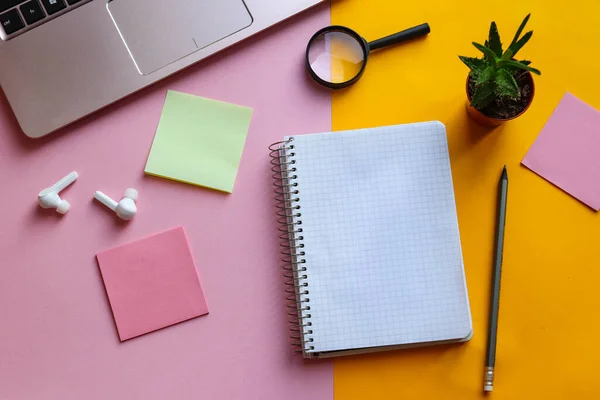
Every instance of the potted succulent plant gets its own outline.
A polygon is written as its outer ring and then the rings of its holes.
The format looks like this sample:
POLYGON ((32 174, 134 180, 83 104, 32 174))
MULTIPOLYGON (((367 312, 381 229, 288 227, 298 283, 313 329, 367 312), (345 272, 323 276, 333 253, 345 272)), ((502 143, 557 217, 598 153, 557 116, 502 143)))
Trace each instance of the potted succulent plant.
POLYGON ((516 55, 531 38, 533 30, 521 35, 530 17, 528 14, 518 29, 514 38, 506 50, 503 49, 496 23, 492 21, 489 32, 489 36, 484 45, 474 42, 474 46, 483 53, 483 58, 478 58, 459 56, 460 60, 470 69, 466 86, 468 101, 468 112, 472 119, 487 126, 497 126, 505 122, 516 118, 524 113, 532 103, 535 91, 532 73, 540 75, 540 71, 530 66, 531 62, 526 60, 519 61, 515 59, 516 55))

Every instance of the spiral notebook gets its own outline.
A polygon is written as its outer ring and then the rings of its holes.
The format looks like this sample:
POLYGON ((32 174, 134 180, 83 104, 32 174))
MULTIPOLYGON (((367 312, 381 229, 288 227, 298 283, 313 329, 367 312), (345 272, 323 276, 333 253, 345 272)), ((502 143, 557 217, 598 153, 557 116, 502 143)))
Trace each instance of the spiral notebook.
POLYGON ((436 344, 466 341, 472 336, 472 323, 464 270, 445 126, 439 121, 350 131, 293 136, 270 146, 279 211, 279 219, 293 343, 305 358, 318 358, 436 344))

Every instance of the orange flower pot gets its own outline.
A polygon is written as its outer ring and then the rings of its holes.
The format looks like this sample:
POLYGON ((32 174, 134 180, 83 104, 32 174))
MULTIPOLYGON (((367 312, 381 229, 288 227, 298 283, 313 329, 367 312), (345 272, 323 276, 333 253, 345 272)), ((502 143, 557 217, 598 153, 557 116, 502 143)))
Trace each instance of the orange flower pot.
POLYGON ((471 119, 481 125, 489 127, 496 127, 501 125, 502 123, 513 120, 517 118, 523 114, 528 110, 532 103, 535 95, 535 87, 534 83, 533 76, 528 72, 530 78, 532 91, 530 100, 526 107, 518 114, 512 118, 502 119, 490 117, 484 114, 476 108, 471 106, 471 97, 469 94, 469 83, 470 75, 467 75, 466 85, 467 103, 467 112, 471 119))

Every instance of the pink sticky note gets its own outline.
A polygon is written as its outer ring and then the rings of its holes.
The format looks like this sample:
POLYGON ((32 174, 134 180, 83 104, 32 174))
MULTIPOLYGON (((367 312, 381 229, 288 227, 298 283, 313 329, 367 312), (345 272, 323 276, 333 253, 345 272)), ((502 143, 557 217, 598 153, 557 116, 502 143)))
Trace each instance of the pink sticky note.
POLYGON ((521 163, 537 174, 597 211, 600 209, 600 142, 600 113, 568 92, 559 104, 521 163))
POLYGON ((208 309, 195 265, 184 230, 180 227, 97 254, 97 258, 121 341, 145 334, 208 313, 208 309))

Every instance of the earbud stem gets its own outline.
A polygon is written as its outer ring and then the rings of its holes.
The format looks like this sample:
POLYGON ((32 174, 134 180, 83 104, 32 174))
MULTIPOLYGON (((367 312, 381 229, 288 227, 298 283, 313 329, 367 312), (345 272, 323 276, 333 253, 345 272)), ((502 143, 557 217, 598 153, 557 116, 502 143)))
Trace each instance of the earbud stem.
POLYGON ((78 172, 74 171, 70 173, 70 174, 63 178, 51 187, 51 189, 57 192, 61 192, 63 190, 75 181, 78 177, 78 172))
POLYGON ((118 205, 116 201, 109 197, 105 194, 99 191, 95 191, 94 198, 109 208, 115 212, 118 205))

